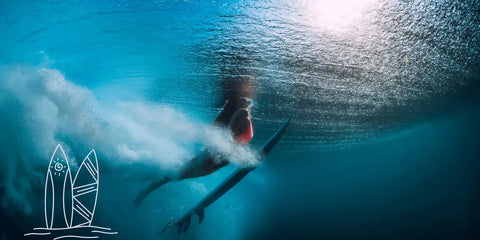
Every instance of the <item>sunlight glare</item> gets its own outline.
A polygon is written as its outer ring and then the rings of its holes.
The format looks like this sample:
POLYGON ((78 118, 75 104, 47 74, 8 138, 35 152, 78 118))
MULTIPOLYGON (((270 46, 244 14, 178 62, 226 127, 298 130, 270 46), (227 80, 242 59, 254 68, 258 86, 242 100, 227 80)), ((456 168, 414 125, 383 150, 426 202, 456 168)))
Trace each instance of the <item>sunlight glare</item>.
POLYGON ((367 11, 372 8, 377 0, 303 0, 302 2, 308 18, 312 25, 316 27, 324 28, 329 30, 340 31, 344 30, 360 21, 367 11))

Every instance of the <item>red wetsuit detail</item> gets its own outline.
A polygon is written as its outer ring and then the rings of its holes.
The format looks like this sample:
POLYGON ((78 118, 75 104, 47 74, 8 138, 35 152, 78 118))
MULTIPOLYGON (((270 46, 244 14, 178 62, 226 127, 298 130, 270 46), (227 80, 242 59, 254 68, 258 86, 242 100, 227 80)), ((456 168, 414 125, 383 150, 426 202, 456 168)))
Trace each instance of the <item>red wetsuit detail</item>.
POLYGON ((250 118, 247 120, 249 121, 249 125, 248 129, 239 135, 235 137, 235 140, 241 144, 244 145, 248 144, 253 137, 253 129, 252 124, 250 118))

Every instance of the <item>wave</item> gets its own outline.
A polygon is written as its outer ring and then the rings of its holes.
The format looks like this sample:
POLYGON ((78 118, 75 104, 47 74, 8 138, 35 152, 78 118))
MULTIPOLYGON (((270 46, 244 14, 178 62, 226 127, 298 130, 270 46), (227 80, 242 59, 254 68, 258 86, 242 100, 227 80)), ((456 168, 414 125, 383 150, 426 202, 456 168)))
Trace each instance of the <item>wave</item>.
POLYGON ((182 166, 202 148, 207 148, 213 153, 237 165, 253 165, 257 163, 257 157, 253 151, 236 143, 228 131, 196 120, 180 110, 159 104, 142 101, 131 102, 125 101, 102 102, 88 89, 68 81, 58 70, 31 66, 2 66, 0 70, 0 110, 2 129, 0 140, 3 148, 0 154, 0 182, 5 191, 2 203, 5 208, 21 209, 27 214, 32 210, 29 198, 44 181, 44 172, 49 156, 56 144, 60 143, 64 146, 72 167, 78 167, 75 159, 76 153, 94 147, 104 159, 100 160, 112 166, 119 166, 128 171, 132 165, 137 165, 130 174, 144 177, 148 174, 156 175, 161 174, 176 175, 182 166), (28 176, 20 179, 16 176, 28 176))

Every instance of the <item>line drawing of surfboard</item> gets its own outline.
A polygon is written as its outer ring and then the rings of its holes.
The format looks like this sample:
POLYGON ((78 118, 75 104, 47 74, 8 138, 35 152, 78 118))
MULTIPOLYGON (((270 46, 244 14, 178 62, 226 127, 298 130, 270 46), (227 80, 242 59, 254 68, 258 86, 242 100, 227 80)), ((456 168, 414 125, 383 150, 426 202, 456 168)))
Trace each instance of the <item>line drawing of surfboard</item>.
POLYGON ((99 171, 98 162, 95 150, 93 148, 82 162, 76 174, 72 187, 73 205, 72 204, 71 227, 80 226, 90 226, 94 216, 98 196, 99 176, 99 171))
POLYGON ((70 227, 70 224, 72 216, 72 180, 70 167, 65 152, 59 143, 56 147, 49 164, 45 185, 45 193, 44 204, 46 228, 50 229, 70 227))
POLYGON ((112 239, 105 236, 118 234, 118 232, 111 231, 111 228, 101 227, 92 225, 92 221, 95 213, 99 187, 99 172, 97 155, 93 148, 82 162, 72 182, 72 173, 65 152, 59 143, 50 160, 45 183, 45 197, 44 201, 45 213, 45 221, 46 227, 41 227, 33 228, 33 232, 25 233, 23 237, 37 239, 47 239, 41 236, 48 236, 48 239, 73 238, 91 239, 92 238, 103 238, 112 239))

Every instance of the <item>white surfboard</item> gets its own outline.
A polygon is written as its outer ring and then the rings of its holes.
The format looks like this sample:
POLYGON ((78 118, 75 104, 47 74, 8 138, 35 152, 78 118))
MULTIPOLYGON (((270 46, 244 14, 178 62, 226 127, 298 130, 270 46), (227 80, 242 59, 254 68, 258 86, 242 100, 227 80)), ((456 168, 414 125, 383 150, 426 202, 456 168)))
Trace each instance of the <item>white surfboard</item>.
POLYGON ((97 157, 95 151, 92 149, 85 159, 84 159, 79 168, 73 182, 73 209, 71 226, 90 226, 94 216, 98 194, 99 178, 99 171, 97 157))
POLYGON ((57 145, 55 150, 51 158, 47 172, 45 187, 45 197, 44 202, 46 227, 50 229, 70 227, 70 224, 72 216, 72 181, 71 172, 67 158, 64 151, 60 145, 57 145))

